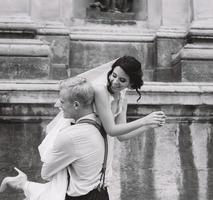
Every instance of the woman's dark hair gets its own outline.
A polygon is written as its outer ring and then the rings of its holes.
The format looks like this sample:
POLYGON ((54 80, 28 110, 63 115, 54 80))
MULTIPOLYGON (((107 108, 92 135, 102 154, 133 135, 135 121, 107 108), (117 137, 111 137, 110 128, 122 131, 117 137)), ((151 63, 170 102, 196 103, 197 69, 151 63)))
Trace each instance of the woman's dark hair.
POLYGON ((124 56, 122 57, 121 57, 115 61, 107 75, 107 82, 108 80, 107 88, 110 93, 113 94, 111 87, 112 84, 110 80, 111 73, 112 74, 114 69, 118 66, 122 68, 127 75, 129 76, 130 80, 130 84, 132 89, 135 89, 139 96, 140 97, 136 100, 139 101, 141 97, 141 94, 139 90, 143 84, 143 80, 142 79, 143 73, 141 68, 141 64, 138 60, 131 56, 124 56))

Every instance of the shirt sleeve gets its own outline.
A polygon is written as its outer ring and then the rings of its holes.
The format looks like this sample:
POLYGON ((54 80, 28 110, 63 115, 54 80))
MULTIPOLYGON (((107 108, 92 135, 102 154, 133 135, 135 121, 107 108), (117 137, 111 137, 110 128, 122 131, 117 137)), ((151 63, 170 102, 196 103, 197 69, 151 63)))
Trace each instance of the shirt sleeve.
POLYGON ((42 168, 41 173, 42 178, 46 180, 50 180, 53 175, 57 173, 61 170, 65 168, 77 159, 76 157, 75 150, 75 143, 72 137, 71 136, 72 131, 70 127, 69 127, 59 133, 55 140, 53 147, 50 151, 47 157, 47 158, 43 164, 42 168))

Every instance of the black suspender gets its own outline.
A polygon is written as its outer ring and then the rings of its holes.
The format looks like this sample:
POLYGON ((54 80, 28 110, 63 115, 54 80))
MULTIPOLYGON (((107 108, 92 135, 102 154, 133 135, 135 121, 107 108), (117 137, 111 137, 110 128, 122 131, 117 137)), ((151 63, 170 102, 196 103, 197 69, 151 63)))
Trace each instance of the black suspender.
POLYGON ((90 119, 84 119, 80 120, 76 123, 78 124, 82 123, 86 123, 94 125, 100 132, 104 139, 105 150, 104 155, 104 159, 101 171, 100 184, 98 185, 98 189, 104 189, 105 177, 107 161, 108 151, 108 150, 107 133, 105 131, 103 127, 94 120, 90 119))

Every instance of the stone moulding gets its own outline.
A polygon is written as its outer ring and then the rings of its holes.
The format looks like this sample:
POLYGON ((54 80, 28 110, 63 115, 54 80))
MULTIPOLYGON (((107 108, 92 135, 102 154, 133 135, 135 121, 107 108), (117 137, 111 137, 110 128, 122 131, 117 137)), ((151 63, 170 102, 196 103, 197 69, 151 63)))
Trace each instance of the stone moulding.
POLYGON ((19 38, 35 38, 35 36, 37 32, 37 25, 28 17, 27 16, 19 18, 9 17, 2 17, 1 15, 0 20, 0 33, 1 37, 6 38, 18 37, 19 38))
POLYGON ((138 102, 136 101, 137 99, 136 93, 133 91, 128 90, 128 103, 130 104, 153 105, 213 105, 213 83, 204 82, 204 83, 197 82, 183 83, 174 83, 152 82, 145 82, 145 83, 141 90, 142 95, 142 99, 138 102))
POLYGON ((87 27, 73 27, 70 31, 70 39, 74 41, 82 41, 106 41, 111 42, 109 41, 124 42, 153 42, 155 38, 155 32, 150 30, 144 29, 137 27, 130 27, 122 28, 118 27, 110 28, 106 26, 105 27, 99 26, 91 28, 89 26, 87 27))
POLYGON ((45 79, 49 78, 50 70, 50 48, 48 44, 40 40, 36 39, 0 39, 0 79, 45 79))
POLYGON ((182 39, 186 38, 188 31, 186 28, 182 27, 167 27, 163 26, 157 31, 156 36, 158 38, 177 38, 182 39))
POLYGON ((179 62, 181 61, 179 60, 213 60, 213 44, 186 44, 183 49, 181 49, 179 53, 175 55, 174 55, 172 63, 173 65, 179 62))
MULTIPOLYGON (((169 105, 173 104, 186 105, 213 105, 213 83, 200 83, 195 82, 191 83, 172 83, 150 82, 145 82, 145 83, 141 90, 142 95, 142 99, 137 103, 137 92, 130 90, 128 92, 128 103, 138 105, 169 105)), ((59 81, 49 80, 35 80, 15 81, 0 80, 0 103, 9 103, 13 104, 18 103, 31 103, 35 104, 46 103, 50 104, 54 103, 57 99, 58 93, 58 87, 59 81), (25 98, 21 95, 25 92, 25 98), (3 100, 7 98, 7 101, 3 100)))
POLYGON ((193 22, 190 28, 189 35, 189 37, 196 38, 198 38, 213 39, 213 19, 207 19, 203 20, 197 20, 193 22))
POLYGON ((20 104, 39 104, 43 103, 48 104, 52 104, 57 101, 58 93, 58 81, 50 80, 46 81, 42 80, 33 80, 17 81, 19 80, 13 81, 1 80, 0 83, 0 97, 0 105, 1 103, 20 104))
MULTIPOLYGON (((200 122, 204 123, 208 122, 212 122, 213 118, 212 114, 213 110, 213 83, 172 83, 150 82, 145 82, 145 83, 141 90, 142 96, 141 100, 137 102, 138 95, 135 91, 129 90, 127 93, 128 107, 127 117, 128 115, 128 120, 132 120, 148 114, 154 111, 163 110, 167 116, 167 123, 180 122, 200 122)), ((44 120, 51 120, 58 112, 58 108, 54 108, 54 104, 58 98, 59 87, 59 81, 47 80, 18 80, 9 81, 7 80, 0 80, 0 110, 1 112, 0 121, 15 122, 30 122, 41 122, 44 120)))
POLYGON ((70 36, 71 40, 79 40, 96 41, 107 41, 126 42, 152 42, 154 41, 154 37, 150 35, 151 36, 147 35, 142 36, 138 35, 131 35, 113 34, 109 35, 95 34, 83 34, 79 35, 78 33, 71 33, 70 36))
POLYGON ((182 81, 182 82, 186 81, 199 82, 197 81, 204 82, 212 82, 213 80, 213 72, 212 68, 213 58, 213 44, 209 43, 197 43, 193 44, 188 44, 183 47, 178 53, 173 56, 172 64, 173 66, 173 74, 175 74, 174 80, 177 81, 182 81))
POLYGON ((35 57, 40 56, 48 57, 50 53, 50 49, 48 45, 43 42, 39 40, 31 39, 0 39, 0 55, 13 56, 31 56, 35 57))
POLYGON ((47 23, 39 24, 38 22, 37 27, 37 34, 40 35, 53 35, 68 36, 70 32, 68 28, 63 25, 62 23, 53 22, 51 23, 47 23))

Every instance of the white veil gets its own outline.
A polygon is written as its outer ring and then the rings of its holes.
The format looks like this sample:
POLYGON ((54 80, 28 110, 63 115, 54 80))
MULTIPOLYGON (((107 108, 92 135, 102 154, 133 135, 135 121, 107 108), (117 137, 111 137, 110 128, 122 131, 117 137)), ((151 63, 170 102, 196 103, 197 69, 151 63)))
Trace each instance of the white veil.
POLYGON ((109 62, 92 69, 88 71, 82 73, 77 76, 79 76, 84 77, 93 84, 106 84, 107 80, 107 73, 110 71, 112 64, 119 58, 115 59, 109 62))

